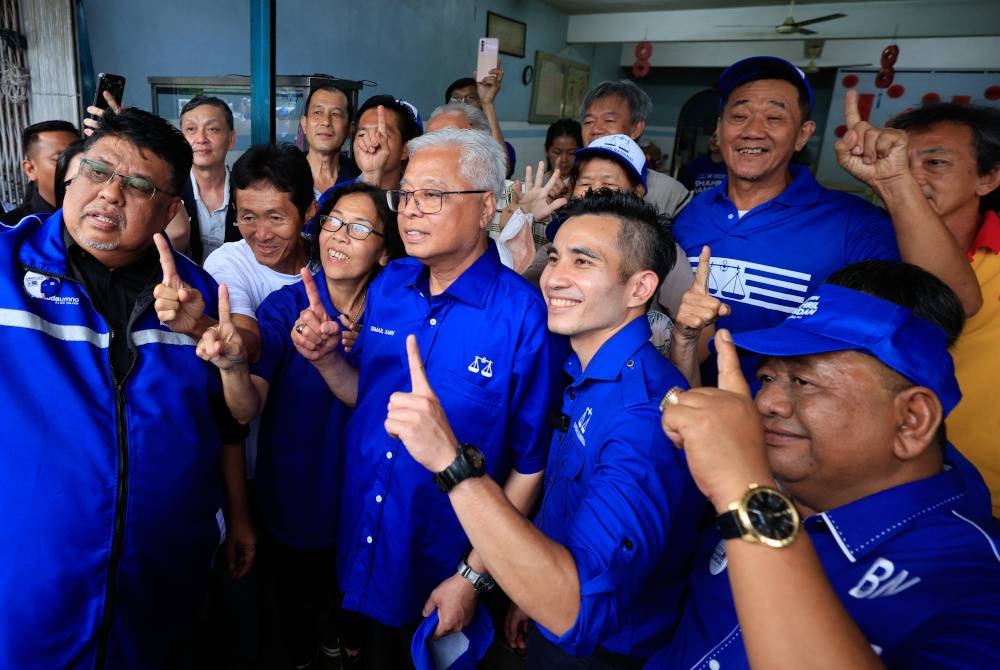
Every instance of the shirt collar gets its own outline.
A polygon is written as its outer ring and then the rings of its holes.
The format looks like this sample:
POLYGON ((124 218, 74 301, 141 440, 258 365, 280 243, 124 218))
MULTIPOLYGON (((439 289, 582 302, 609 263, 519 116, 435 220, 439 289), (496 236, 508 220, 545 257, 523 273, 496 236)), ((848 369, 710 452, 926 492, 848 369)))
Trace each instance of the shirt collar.
MULTIPOLYGON (((224 194, 222 203, 218 211, 228 207, 230 198, 230 170, 228 166, 226 166, 224 190, 224 194)), ((192 194, 196 201, 203 203, 200 193, 200 189, 196 179, 193 169, 190 174, 190 179, 192 187, 192 194)))
POLYGON ((579 358, 575 352, 569 357, 564 367, 565 371, 576 381, 586 379, 609 380, 617 379, 626 360, 648 341, 651 335, 648 320, 644 314, 635 318, 602 344, 581 375, 581 364, 579 358))
MULTIPOLYGON (((911 482, 882 491, 841 507, 818 514, 806 520, 807 527, 817 525, 822 519, 849 561, 856 562, 896 535, 906 531, 911 525, 920 523, 922 517, 946 505, 963 506, 963 499, 968 495, 967 482, 960 467, 946 467, 940 474, 931 477, 911 482)), ((946 451, 945 462, 947 466, 958 453, 949 445, 946 451)))
MULTIPOLYGON (((445 290, 443 294, 478 308, 485 308, 487 299, 499 274, 503 267, 493 240, 489 240, 486 251, 478 258, 445 290)), ((421 263, 418 275, 409 285, 429 296, 429 269, 421 263)))
MULTIPOLYGON (((822 188, 805 165, 789 164, 788 170, 792 177, 791 183, 778 195, 766 204, 777 202, 788 206, 799 207, 814 204, 820 197, 822 188)), ((708 192, 713 200, 724 200, 728 202, 728 183, 729 179, 727 175, 722 182, 708 192)))
POLYGON ((995 211, 987 211, 974 241, 967 253, 969 260, 973 260, 975 252, 983 248, 990 250, 993 254, 1000 254, 1000 218, 995 211))

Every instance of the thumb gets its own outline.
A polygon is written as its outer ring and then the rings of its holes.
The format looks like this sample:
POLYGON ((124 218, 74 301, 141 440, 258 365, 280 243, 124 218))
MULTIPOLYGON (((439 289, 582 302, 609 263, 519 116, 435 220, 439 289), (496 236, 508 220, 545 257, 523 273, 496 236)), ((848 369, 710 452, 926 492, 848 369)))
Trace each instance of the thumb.
POLYGON ((716 333, 715 342, 717 351, 718 381, 718 388, 739 394, 749 398, 750 394, 749 386, 742 372, 734 341, 730 332, 726 329, 721 329, 716 333))
POLYGON ((418 344, 415 335, 409 334, 406 340, 407 355, 409 366, 412 388, 412 392, 427 395, 434 395, 433 390, 430 385, 427 378, 418 344))
POLYGON ((426 601, 422 611, 422 616, 427 617, 434 612, 437 606, 432 592, 432 594, 426 601))

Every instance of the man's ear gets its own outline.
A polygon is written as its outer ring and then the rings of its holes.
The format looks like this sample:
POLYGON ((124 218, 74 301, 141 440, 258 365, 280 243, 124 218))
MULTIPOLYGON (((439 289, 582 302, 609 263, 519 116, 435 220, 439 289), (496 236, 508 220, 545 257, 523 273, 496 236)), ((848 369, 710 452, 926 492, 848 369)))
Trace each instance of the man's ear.
POLYGON ((976 193, 979 197, 984 197, 992 192, 1000 186, 1000 165, 995 165, 993 169, 984 175, 979 175, 976 193))
POLYGON ((651 270, 640 270, 631 276, 628 281, 631 286, 631 290, 628 298, 627 307, 631 308, 636 307, 645 307, 656 293, 659 283, 659 279, 655 272, 651 270))
POLYGON ((311 220, 315 216, 317 212, 319 207, 318 202, 314 199, 311 203, 306 212, 303 221, 303 226, 307 222, 311 220))
POLYGON ((24 158, 22 161, 22 170, 30 182, 36 182, 38 178, 35 167, 32 160, 29 158, 24 158))
POLYGON ((894 455, 901 460, 911 460, 924 454, 928 448, 934 446, 934 439, 943 420, 943 409, 939 399, 928 387, 915 386, 904 389, 896 395, 895 404, 897 419, 897 433, 894 445, 894 455))
POLYGON ((637 121, 633 126, 629 135, 632 139, 638 142, 638 140, 642 135, 645 130, 646 126, 646 121, 637 121))
POLYGON ((484 194, 480 227, 485 230, 492 221, 496 212, 496 195, 491 190, 488 193, 484 194))
POLYGON ((810 138, 815 132, 817 127, 815 121, 810 120, 803 123, 799 131, 795 144, 796 151, 800 151, 806 144, 810 138))

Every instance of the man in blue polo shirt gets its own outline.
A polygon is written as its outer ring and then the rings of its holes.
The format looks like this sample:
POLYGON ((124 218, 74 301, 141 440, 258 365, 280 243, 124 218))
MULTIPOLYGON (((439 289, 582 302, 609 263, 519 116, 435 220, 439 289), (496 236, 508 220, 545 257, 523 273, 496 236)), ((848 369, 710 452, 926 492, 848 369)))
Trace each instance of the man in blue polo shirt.
POLYGON ((649 668, 815 667, 819 658, 825 667, 983 668, 1000 666, 1000 537, 990 515, 988 492, 978 474, 945 439, 941 421, 961 398, 948 348, 962 327, 962 309, 955 295, 933 276, 911 265, 871 261, 839 271, 779 327, 736 334, 718 332, 719 389, 698 389, 673 395, 663 415, 664 430, 685 451, 693 477, 718 512, 716 527, 704 531, 684 613, 672 643, 651 661, 649 668), (757 374, 762 387, 753 404, 737 362, 735 346, 766 356, 757 374))
POLYGON ((508 640, 515 647, 527 647, 528 668, 637 668, 666 639, 676 622, 696 527, 704 501, 689 478, 682 455, 659 430, 659 402, 669 389, 687 385, 681 374, 650 344, 646 308, 676 257, 674 244, 654 207, 632 195, 604 190, 573 203, 548 250, 548 265, 541 279, 551 331, 569 336, 573 351, 564 368, 571 381, 563 394, 562 425, 555 433, 550 448, 545 496, 534 526, 504 498, 501 488, 476 465, 478 456, 452 434, 435 395, 437 387, 427 381, 415 342, 409 348, 413 392, 393 394, 385 429, 400 436, 409 451, 424 467, 444 478, 452 505, 483 563, 515 604, 507 623, 508 640), (452 466, 457 448, 466 465, 452 466), (525 636, 528 617, 537 622, 525 636))
POLYGON ((360 363, 356 371, 336 351, 339 327, 319 310, 305 309, 291 335, 300 352, 315 364, 336 395, 356 408, 345 435, 344 483, 338 540, 338 571, 345 609, 365 615, 361 631, 370 667, 401 668, 409 665, 409 638, 422 616, 438 610, 440 634, 460 629, 472 618, 477 588, 486 589, 485 565, 471 546, 448 502, 425 471, 383 427, 390 395, 410 388, 405 341, 407 335, 415 335, 426 358, 427 374, 441 394, 441 404, 461 441, 474 444, 486 455, 488 469, 517 509, 529 513, 540 492, 548 438, 547 417, 555 398, 563 345, 545 329, 545 306, 537 290, 502 264, 486 233, 504 177, 504 152, 486 132, 446 129, 410 141, 410 158, 399 191, 389 192, 409 258, 392 262, 369 287, 366 321, 355 346, 360 363), (460 562, 472 569, 463 576, 455 572, 460 562))
POLYGON ((920 192, 920 187, 909 171, 905 133, 875 128, 861 119, 853 91, 846 97, 845 114, 848 131, 835 147, 840 164, 851 174, 866 183, 886 204, 887 212, 855 196, 823 188, 805 166, 790 164, 794 154, 803 148, 817 126, 809 118, 813 110, 813 92, 806 76, 792 64, 776 57, 752 57, 735 63, 724 71, 718 82, 722 103, 717 132, 728 175, 721 184, 695 197, 674 223, 674 233, 694 267, 704 244, 711 247, 712 257, 708 292, 729 304, 732 313, 718 324, 735 332, 776 325, 793 312, 829 274, 851 263, 868 259, 904 260, 919 265, 937 276, 957 292, 968 314, 974 313, 983 302, 974 277, 961 250, 920 192))

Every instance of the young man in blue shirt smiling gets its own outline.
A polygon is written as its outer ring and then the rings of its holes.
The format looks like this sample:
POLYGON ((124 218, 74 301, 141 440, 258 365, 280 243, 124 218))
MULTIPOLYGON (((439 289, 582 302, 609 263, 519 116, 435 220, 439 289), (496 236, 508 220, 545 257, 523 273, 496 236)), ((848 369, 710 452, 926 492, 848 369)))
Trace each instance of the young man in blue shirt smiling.
POLYGON ((437 398, 438 387, 428 381, 415 339, 407 342, 413 392, 392 394, 385 430, 398 435, 415 459, 438 478, 480 559, 515 604, 507 620, 507 637, 514 647, 527 647, 529 668, 638 668, 676 624, 696 524, 704 502, 687 473, 682 456, 658 429, 660 400, 669 389, 687 385, 681 375, 650 343, 646 309, 676 257, 674 244, 653 207, 635 196, 603 190, 572 205, 548 252, 548 265, 541 278, 550 331, 568 336, 573 350, 564 368, 571 381, 563 394, 562 421, 550 445, 545 495, 534 525, 505 498, 498 484, 484 473, 477 454, 455 436, 437 398), (524 638, 529 617, 537 623, 524 638))
POLYGON ((662 416, 665 431, 685 451, 693 477, 719 513, 716 526, 703 532, 683 616, 671 643, 651 660, 650 668, 830 667, 980 668, 1000 665, 1000 542, 982 478, 945 439, 942 420, 961 398, 947 346, 956 339, 964 318, 957 297, 933 276, 911 265, 871 261, 840 270, 778 327, 735 334, 718 331, 719 389, 703 388, 677 394, 662 416), (766 356, 757 373, 761 388, 754 401, 741 374, 735 346, 766 356))
POLYGON ((400 191, 389 192, 390 205, 398 211, 399 229, 409 258, 391 262, 369 288, 365 322, 355 346, 360 368, 355 370, 336 352, 340 328, 318 309, 305 309, 291 335, 300 352, 314 363, 337 397, 356 408, 345 434, 344 484, 338 540, 338 571, 345 609, 364 615, 362 630, 369 667, 402 668, 409 664, 409 637, 422 617, 437 609, 440 635, 462 629, 473 618, 477 590, 487 583, 455 572, 462 560, 478 574, 486 570, 447 502, 426 472, 383 427, 390 395, 409 390, 405 338, 414 333, 426 358, 427 373, 441 395, 441 404, 462 441, 475 444, 486 456, 489 473, 499 481, 514 506, 528 514, 540 495, 549 431, 547 417, 555 395, 562 344, 546 330, 544 305, 538 291, 502 264, 486 233, 505 179, 503 150, 486 132, 446 129, 412 140, 400 191))

